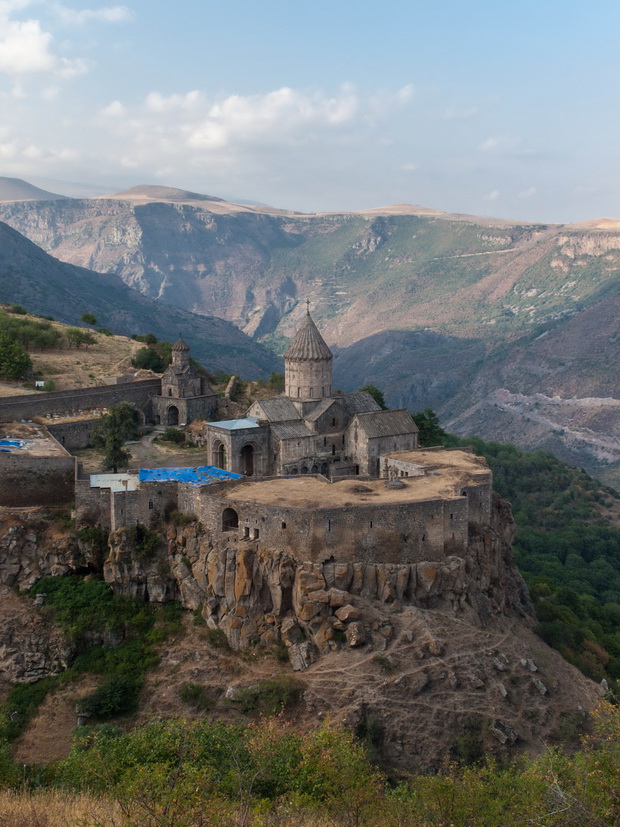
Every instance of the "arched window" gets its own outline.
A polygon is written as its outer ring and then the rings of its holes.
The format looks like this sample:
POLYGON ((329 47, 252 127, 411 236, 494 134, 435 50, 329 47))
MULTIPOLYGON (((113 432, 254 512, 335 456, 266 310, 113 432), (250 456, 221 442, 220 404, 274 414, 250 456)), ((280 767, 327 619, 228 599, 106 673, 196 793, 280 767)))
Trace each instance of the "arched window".
POLYGON ((234 509, 230 508, 226 508, 223 512, 222 517, 222 531, 229 531, 238 528, 239 524, 238 514, 234 509))
POLYGON ((167 425, 171 426, 175 426, 179 424, 179 411, 177 407, 173 405, 168 408, 167 415, 167 425))
POLYGON ((226 451, 225 447, 223 443, 219 441, 215 441, 213 444, 212 459, 213 464, 220 469, 227 470, 226 463, 226 451))
POLYGON ((240 454, 242 473, 247 476, 252 476, 254 473, 254 449, 252 445, 248 444, 242 447, 240 454))

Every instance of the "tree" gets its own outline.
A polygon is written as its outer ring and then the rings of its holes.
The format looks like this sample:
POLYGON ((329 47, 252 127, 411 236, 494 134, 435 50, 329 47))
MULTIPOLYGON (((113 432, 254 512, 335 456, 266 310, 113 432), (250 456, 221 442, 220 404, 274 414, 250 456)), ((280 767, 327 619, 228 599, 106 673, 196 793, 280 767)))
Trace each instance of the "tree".
POLYGON ((4 332, 0 332, 0 376, 12 379, 16 379, 23 378, 32 367, 31 359, 21 346, 8 334, 4 332))
POLYGON ((440 426, 438 417, 432 409, 427 408, 420 412, 412 414, 412 418, 418 427, 419 431, 419 442, 421 447, 427 447, 441 445, 443 444, 448 435, 440 426))
POLYGON ((137 411, 130 403, 123 402, 110 406, 108 413, 101 417, 93 429, 91 439, 93 446, 103 452, 103 470, 110 470, 117 474, 118 467, 127 465, 131 458, 130 452, 123 447, 126 440, 136 433, 137 421, 137 411))
POLYGON ((154 348, 150 347, 146 347, 139 349, 132 359, 132 365, 137 368, 151 370, 157 373, 163 373, 165 369, 164 359, 160 356, 154 348))
POLYGON ((70 347, 74 346, 78 349, 83 345, 87 346, 96 343, 95 337, 89 332, 76 328, 71 327, 66 330, 66 337, 70 347))
POLYGON ((372 397, 379 405, 384 411, 388 409, 385 401, 383 392, 375 386, 371 384, 359 388, 359 391, 363 391, 369 393, 372 397))
POLYGON ((92 326, 96 325, 97 321, 97 317, 93 314, 89 312, 84 312, 81 317, 81 321, 92 326))

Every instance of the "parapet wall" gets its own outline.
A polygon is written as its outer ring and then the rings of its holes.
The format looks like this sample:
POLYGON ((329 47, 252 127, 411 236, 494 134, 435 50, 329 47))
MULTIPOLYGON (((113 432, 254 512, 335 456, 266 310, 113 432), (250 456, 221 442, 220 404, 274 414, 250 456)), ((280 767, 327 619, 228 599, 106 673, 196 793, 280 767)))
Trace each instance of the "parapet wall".
POLYGON ((26 507, 44 505, 54 505, 72 502, 74 498, 74 486, 75 458, 65 453, 52 456, 29 455, 25 453, 0 453, 0 505, 12 507, 26 507))
POLYGON ((65 391, 0 398, 0 422, 10 422, 37 417, 43 417, 48 414, 70 414, 89 409, 109 406, 116 403, 126 401, 132 403, 145 412, 149 409, 151 396, 159 394, 162 380, 154 378, 116 385, 104 385, 65 391))
POLYGON ((251 503, 236 499, 233 491, 227 496, 222 496, 210 486, 203 488, 179 485, 178 507, 181 512, 195 514, 212 536, 213 542, 219 546, 239 547, 248 541, 258 541, 260 547, 288 554, 296 560, 322 563, 331 559, 340 562, 364 562, 411 563, 421 561, 439 561, 451 554, 462 553, 467 546, 469 516, 468 497, 346 507, 298 508, 275 504, 251 503), (227 517, 238 522, 236 527, 227 527, 227 517))

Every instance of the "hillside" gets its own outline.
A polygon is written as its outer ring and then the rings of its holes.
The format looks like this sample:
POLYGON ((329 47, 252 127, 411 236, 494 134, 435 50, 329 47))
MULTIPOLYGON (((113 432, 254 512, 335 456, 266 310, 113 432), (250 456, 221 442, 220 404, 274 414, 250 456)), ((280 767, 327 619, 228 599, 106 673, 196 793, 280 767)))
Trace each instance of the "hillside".
POLYGON ((27 201, 63 200, 66 196, 50 192, 35 186, 21 179, 11 178, 0 176, 0 202, 27 201))
POLYGON ((418 206, 400 204, 356 213, 301 215, 264 207, 233 204, 218 198, 166 187, 142 186, 102 198, 0 204, 0 216, 38 245, 66 262, 117 275, 144 295, 196 313, 220 316, 280 353, 298 324, 306 297, 311 299, 313 316, 335 354, 336 386, 348 391, 372 382, 384 390, 389 404, 417 410, 432 406, 453 431, 515 442, 525 448, 545 448, 615 484, 620 484, 618 419, 605 399, 620 399, 616 326, 620 293, 620 227, 617 221, 602 218, 574 225, 543 225, 445 213, 418 206))
POLYGON ((196 315, 151 299, 127 287, 116 275, 98 273, 63 263, 45 253, 7 225, 0 223, 0 301, 8 304, 17 303, 36 313, 53 316, 57 320, 74 325, 84 312, 94 312, 100 326, 124 335, 151 332, 159 339, 175 341, 181 331, 193 350, 193 355, 209 369, 240 373, 248 377, 263 376, 280 366, 279 360, 259 343, 254 343, 233 325, 220 319, 196 315))

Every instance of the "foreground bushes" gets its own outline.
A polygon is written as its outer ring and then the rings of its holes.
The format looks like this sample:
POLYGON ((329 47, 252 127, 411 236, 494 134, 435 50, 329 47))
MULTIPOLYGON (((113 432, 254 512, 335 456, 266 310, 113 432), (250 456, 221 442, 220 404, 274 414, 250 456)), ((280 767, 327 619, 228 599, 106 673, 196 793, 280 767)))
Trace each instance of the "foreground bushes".
MULTIPOLYGON (((414 777, 395 786, 370 763, 363 746, 350 733, 327 723, 313 733, 302 732, 278 717, 263 719, 247 727, 208 721, 158 720, 125 734, 111 726, 84 730, 68 758, 45 772, 43 783, 71 793, 107 798, 124 818, 115 817, 114 824, 172 827, 280 826, 333 827, 413 827, 417 825, 452 825, 459 827, 494 827, 501 824, 578 825, 616 825, 620 823, 620 710, 606 705, 595 716, 595 734, 584 739, 582 749, 570 757, 556 750, 505 768, 490 763, 466 768, 447 763, 437 776, 414 777)), ((113 824, 100 816, 97 825, 113 824)), ((5 784, 11 784, 10 774, 4 774, 5 784)))

